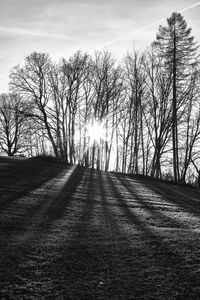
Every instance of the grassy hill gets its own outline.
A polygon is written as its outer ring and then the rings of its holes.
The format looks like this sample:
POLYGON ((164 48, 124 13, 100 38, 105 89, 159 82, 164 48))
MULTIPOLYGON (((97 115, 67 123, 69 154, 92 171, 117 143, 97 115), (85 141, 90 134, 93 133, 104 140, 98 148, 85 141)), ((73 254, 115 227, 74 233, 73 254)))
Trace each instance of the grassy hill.
POLYGON ((97 171, 75 166, 66 166, 35 159, 18 159, 0 158, 0 234, 1 238, 0 249, 0 299, 7 299, 200 299, 200 287, 199 282, 200 270, 200 192, 194 189, 165 183, 151 179, 97 171))

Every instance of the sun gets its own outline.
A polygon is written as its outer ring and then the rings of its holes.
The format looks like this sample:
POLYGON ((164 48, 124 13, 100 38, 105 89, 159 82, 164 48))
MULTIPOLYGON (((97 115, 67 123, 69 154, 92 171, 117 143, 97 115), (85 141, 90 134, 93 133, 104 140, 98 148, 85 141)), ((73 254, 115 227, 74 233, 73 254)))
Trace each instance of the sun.
POLYGON ((88 125, 86 127, 87 135, 89 139, 89 141, 92 145, 95 142, 99 143, 100 141, 105 139, 106 133, 103 123, 96 121, 91 122, 93 123, 88 123, 88 125))

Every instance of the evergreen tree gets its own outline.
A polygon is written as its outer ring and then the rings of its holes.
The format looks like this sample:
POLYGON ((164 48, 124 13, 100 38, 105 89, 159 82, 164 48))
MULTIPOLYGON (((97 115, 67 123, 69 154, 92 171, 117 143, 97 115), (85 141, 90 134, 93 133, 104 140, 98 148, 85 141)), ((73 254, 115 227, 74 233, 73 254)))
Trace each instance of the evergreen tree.
POLYGON ((192 69, 197 62, 197 49, 198 47, 194 41, 194 37, 191 34, 191 28, 188 28, 187 24, 182 15, 179 13, 174 12, 171 17, 167 19, 167 26, 160 26, 156 39, 154 43, 159 54, 162 57, 166 72, 170 72, 172 79, 172 132, 173 154, 173 164, 174 178, 175 182, 179 181, 180 176, 179 173, 179 166, 178 139, 178 123, 180 114, 179 111, 182 105, 185 98, 184 95, 184 90, 187 85, 187 78, 189 78, 192 69))

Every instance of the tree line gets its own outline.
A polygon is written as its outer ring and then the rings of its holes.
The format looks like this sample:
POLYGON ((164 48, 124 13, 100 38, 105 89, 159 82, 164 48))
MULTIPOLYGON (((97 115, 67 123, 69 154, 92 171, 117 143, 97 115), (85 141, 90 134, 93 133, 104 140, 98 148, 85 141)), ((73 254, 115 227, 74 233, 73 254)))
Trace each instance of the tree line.
POLYGON ((192 182, 199 180, 200 170, 199 154, 200 140, 200 70, 198 46, 191 34, 191 30, 181 14, 173 13, 167 20, 166 26, 160 26, 155 40, 147 50, 143 51, 134 50, 126 54, 121 62, 115 59, 110 51, 96 51, 93 56, 79 51, 68 59, 62 59, 57 63, 53 62, 48 54, 35 52, 26 57, 23 66, 16 66, 11 70, 9 87, 10 93, 1 95, 0 124, 0 148, 10 156, 20 153, 25 153, 30 156, 41 154, 53 154, 58 161, 69 163, 79 163, 87 167, 95 168, 107 171, 112 170, 125 173, 149 175, 156 178, 163 178, 172 179, 176 182, 192 182), (104 128, 104 136, 91 142, 87 128, 96 122, 104 128))

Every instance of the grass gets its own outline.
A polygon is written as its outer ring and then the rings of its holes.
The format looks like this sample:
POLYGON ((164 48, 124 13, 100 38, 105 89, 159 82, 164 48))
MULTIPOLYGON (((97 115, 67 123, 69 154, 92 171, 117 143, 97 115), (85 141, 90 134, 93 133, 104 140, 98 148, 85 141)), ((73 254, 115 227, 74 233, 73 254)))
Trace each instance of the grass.
POLYGON ((0 299, 199 299, 200 295, 199 279, 200 275, 200 194, 198 190, 164 183, 145 178, 132 177, 86 169, 81 167, 53 164, 39 160, 19 159, 6 159, 0 158, 0 234, 1 238, 0 253, 1 257, 0 266, 0 299))

